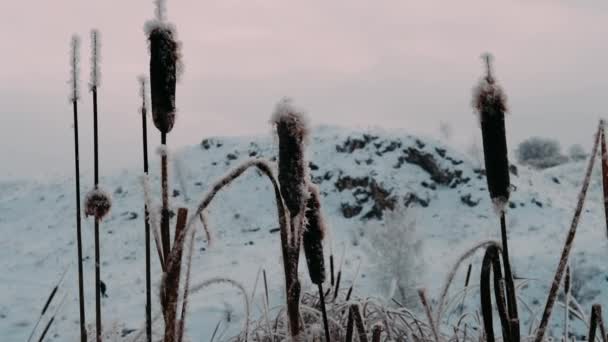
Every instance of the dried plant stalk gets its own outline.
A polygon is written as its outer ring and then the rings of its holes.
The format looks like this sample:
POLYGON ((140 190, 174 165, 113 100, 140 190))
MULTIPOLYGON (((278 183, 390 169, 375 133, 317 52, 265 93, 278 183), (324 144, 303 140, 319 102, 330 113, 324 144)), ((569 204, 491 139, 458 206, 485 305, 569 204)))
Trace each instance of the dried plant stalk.
POLYGON ((601 152, 602 178, 604 204, 606 225, 607 233, 608 238, 608 152, 605 139, 605 124, 602 119, 600 122, 601 152))
POLYGON ((78 122, 79 76, 79 54, 80 40, 78 36, 73 35, 71 45, 71 98, 73 109, 73 118, 75 159, 75 176, 76 198, 76 222, 77 244, 77 254, 79 303, 79 313, 81 342, 85 342, 87 333, 85 327, 86 323, 83 276, 82 253, 81 219, 80 179, 79 144, 78 122))
POLYGON ((541 320, 535 338, 535 342, 542 342, 551 314, 554 305, 556 300, 558 291, 568 262, 569 255, 574 239, 584 204, 587 191, 589 187, 591 176, 593 169, 595 158, 597 154, 600 137, 600 131, 599 128, 594 138, 594 142, 593 146, 579 196, 573 217, 560 258, 551 286, 541 320))

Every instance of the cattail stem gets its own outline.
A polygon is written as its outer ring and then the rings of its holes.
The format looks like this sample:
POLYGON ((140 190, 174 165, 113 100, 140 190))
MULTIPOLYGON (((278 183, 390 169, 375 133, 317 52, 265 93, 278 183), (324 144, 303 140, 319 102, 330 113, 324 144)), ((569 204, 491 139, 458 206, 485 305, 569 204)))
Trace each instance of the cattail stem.
MULTIPOLYGON (((85 315, 84 292, 83 277, 82 254, 81 220, 80 178, 79 155, 78 113, 77 96, 74 96, 72 101, 73 105, 73 114, 74 120, 73 124, 74 130, 75 165, 76 206, 76 231, 77 235, 78 279, 79 301, 80 326, 81 338, 81 342, 85 342, 87 337, 85 325, 86 323, 85 315)), ((76 80, 76 74, 72 75, 76 80)))
MULTIPOLYGON (((164 257, 165 262, 167 262, 169 257, 170 247, 170 226, 168 190, 168 166, 167 155, 166 150, 161 153, 161 175, 162 197, 161 226, 161 239, 163 247, 164 257)), ((161 133, 161 145, 166 149, 166 133, 161 133)))
POLYGON ((607 233, 608 238, 608 150, 606 145, 605 136, 605 123, 601 119, 600 124, 601 148, 601 155, 602 175, 603 195, 605 214, 606 225, 607 233))
POLYGON ((508 240, 506 226, 505 212, 503 211, 500 218, 501 229, 503 265, 505 274, 505 282, 507 305, 510 324, 510 333, 513 342, 519 342, 520 330, 518 320, 518 314, 516 294, 515 289, 508 251, 508 240))
MULTIPOLYGON (((99 227, 99 218, 95 217, 94 229, 95 249, 95 281, 96 315, 96 342, 102 342, 101 311, 101 294, 100 285, 101 281, 100 276, 100 250, 99 227)), ((98 138, 98 117, 97 94, 97 90, 96 86, 92 86, 93 102, 93 112, 94 116, 93 120, 94 128, 94 186, 96 190, 98 187, 99 181, 98 138)))
MULTIPOLYGON (((146 341, 151 342, 152 340, 151 294, 151 271, 150 248, 150 234, 149 213, 147 205, 144 203, 145 240, 145 250, 146 284, 146 341)), ((142 107, 141 106, 142 122, 142 134, 143 156, 143 167, 145 175, 148 175, 149 170, 148 157, 147 126, 147 116, 146 97, 145 79, 140 79, 141 85, 142 107)))
POLYGON ((327 317, 326 308, 323 292, 322 283, 318 284, 319 297, 324 326, 325 332, 326 342, 330 342, 330 334, 328 321, 327 317))
POLYGON ((597 154, 600 137, 600 131, 599 128, 594 138, 594 143, 582 185, 577 204, 571 224, 554 277, 543 313, 539 327, 538 326, 535 342, 542 342, 551 314, 557 295, 565 269, 567 265, 569 255, 575 236, 585 200, 590 181, 595 159, 597 154))

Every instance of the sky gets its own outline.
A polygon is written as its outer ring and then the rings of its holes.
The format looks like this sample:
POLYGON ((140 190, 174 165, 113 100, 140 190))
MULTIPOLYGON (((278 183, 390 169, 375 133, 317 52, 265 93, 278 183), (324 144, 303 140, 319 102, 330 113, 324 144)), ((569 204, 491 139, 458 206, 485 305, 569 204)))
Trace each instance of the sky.
MULTIPOLYGON (((440 121, 452 127, 451 144, 464 148, 480 135, 471 106, 471 90, 483 73, 482 52, 493 53, 495 75, 507 94, 510 112, 507 118, 508 141, 512 148, 525 138, 534 135, 559 139, 564 149, 576 142, 589 149, 596 121, 606 115, 607 71, 608 3, 600 0, 513 0, 509 1, 311 0, 167 0, 168 20, 176 25, 186 67, 177 89, 178 118, 168 140, 169 149, 196 144, 208 136, 270 134, 269 118, 276 102, 286 95, 307 112, 313 125, 329 124, 361 128, 399 128, 415 134, 439 137, 440 121)), ((3 157, 0 180, 73 175, 73 118, 69 95, 69 44, 73 33, 82 37, 79 118, 82 171, 92 170, 92 101, 86 85, 89 81, 90 31, 94 27, 101 32, 101 85, 99 89, 100 168, 102 174, 141 165, 141 127, 137 77, 147 71, 149 59, 143 25, 155 13, 153 0, 103 1, 61 0, 0 1, 0 40, 3 46, 0 67, 0 146, 3 157)), ((155 129, 150 130, 151 147, 161 141, 155 129)))

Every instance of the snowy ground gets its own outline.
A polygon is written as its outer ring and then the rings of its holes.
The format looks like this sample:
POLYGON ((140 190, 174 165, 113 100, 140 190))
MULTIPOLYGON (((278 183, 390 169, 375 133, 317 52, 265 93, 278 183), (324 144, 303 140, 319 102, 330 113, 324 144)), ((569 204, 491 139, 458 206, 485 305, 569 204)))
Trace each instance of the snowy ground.
MULTIPOLYGON (((378 131, 358 132, 329 127, 320 127, 314 130, 309 156, 312 175, 322 190, 324 212, 333 231, 334 252, 338 258, 344 245, 347 255, 344 274, 345 286, 351 281, 359 259, 362 264, 356 292, 362 295, 385 296, 385 286, 379 280, 382 276, 373 270, 369 238, 373 225, 365 221, 375 222, 386 201, 404 202, 415 197, 410 214, 416 216, 418 235, 423 242, 424 271, 416 281, 418 286, 428 288, 432 297, 436 297, 446 275, 457 256, 480 240, 499 238, 498 220, 493 212, 483 176, 476 171, 477 163, 431 139, 410 136, 400 131, 378 131), (440 171, 457 176, 444 184, 411 160, 419 152, 432 155, 440 171)), ((50 290, 67 267, 68 272, 57 298, 67 297, 48 336, 48 341, 74 341, 78 333, 78 314, 73 177, 43 182, 0 182, 0 336, 2 341, 23 341, 27 338, 50 290)), ((214 245, 208 246, 200 234, 195 246, 192 285, 216 276, 234 278, 251 291, 260 268, 266 269, 271 291, 271 306, 281 305, 283 296, 278 233, 271 232, 278 224, 269 182, 254 171, 249 172, 216 198, 209 211, 209 219, 215 235, 214 245)), ((519 293, 534 311, 541 310, 574 209, 584 170, 584 163, 572 163, 539 172, 519 166, 518 176, 510 175, 514 186, 508 220, 512 264, 517 277, 533 279, 519 293)), ((133 169, 101 177, 102 186, 113 194, 114 207, 101 229, 102 279, 107 285, 108 298, 103 299, 104 326, 116 325, 127 332, 142 327, 144 316, 144 262, 141 171, 133 169)), ((244 160, 253 157, 273 158, 276 154, 276 145, 271 136, 260 137, 216 138, 171 154, 173 161, 180 165, 181 177, 174 177, 172 185, 177 191, 172 199, 172 206, 193 208, 213 180, 244 160), (184 190, 178 178, 183 178, 184 190)), ((599 173, 596 167, 572 255, 575 295, 588 313, 595 302, 608 306, 608 265, 605 261, 608 251, 599 173)), ((242 302, 237 291, 224 287, 215 287, 194 295, 190 303, 191 312, 187 329, 193 341, 207 341, 219 320, 225 338, 240 328, 243 316, 242 302)), ((88 323, 94 323, 94 285, 92 220, 83 219, 83 231, 88 323)), ((158 156, 153 157, 152 187, 159 195, 158 156)), ((559 307, 554 310, 552 334, 558 335, 563 310, 559 307)), ((478 283, 481 256, 477 254, 473 261, 473 284, 478 283)), ((159 281, 160 268, 153 250, 153 281, 159 281)), ((478 295, 471 294, 466 306, 473 311, 478 305, 478 295)), ((92 174, 82 176, 83 195, 92 183, 92 174)), ((253 303, 253 314, 258 317, 261 297, 258 291, 253 303)), ((455 290, 463 286, 465 267, 457 275, 455 290)), ((529 327, 527 311, 521 306, 523 330, 529 327)), ((310 287, 306 267, 302 263, 301 279, 310 287)))

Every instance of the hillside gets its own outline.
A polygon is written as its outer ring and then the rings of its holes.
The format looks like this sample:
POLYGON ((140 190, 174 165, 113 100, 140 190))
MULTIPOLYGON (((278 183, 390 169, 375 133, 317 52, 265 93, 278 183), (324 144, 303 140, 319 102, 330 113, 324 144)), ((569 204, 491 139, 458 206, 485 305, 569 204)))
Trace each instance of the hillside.
MULTIPOLYGON (((480 240, 498 239, 499 226, 487 193, 483 170, 465 155, 431 139, 412 136, 400 131, 354 131, 332 127, 319 127, 313 131, 309 152, 311 178, 321 187, 323 209, 332 231, 332 246, 337 259, 346 247, 343 277, 345 286, 350 285, 360 259, 361 270, 355 291, 361 295, 386 296, 386 282, 382 283, 382 274, 374 267, 369 236, 374 234, 374 228, 392 208, 407 207, 407 215, 416 219, 417 237, 422 243, 420 254, 425 266, 415 281, 418 286, 428 288, 432 297, 436 297, 446 275, 459 255, 480 240)), ((75 233, 73 177, 46 182, 0 182, 0 285, 0 335, 4 341, 21 341, 27 338, 50 290, 67 267, 69 271, 59 293, 59 300, 66 293, 66 300, 49 335, 49 341, 72 341, 77 334, 78 314, 75 233)), ((283 280, 274 200, 269 182, 254 171, 249 171, 228 189, 220 194, 210 208, 208 217, 215 238, 210 247, 200 233, 195 246, 192 284, 217 276, 233 278, 252 291, 260 266, 267 271, 272 307, 283 304, 283 280)), ((533 310, 541 310, 573 212, 583 174, 584 163, 573 163, 542 171, 535 171, 519 166, 512 167, 513 193, 509 205, 508 222, 512 263, 516 277, 531 280, 518 292, 533 310)), ((107 286, 107 298, 103 298, 103 317, 106 328, 114 323, 127 336, 144 323, 144 301, 143 195, 140 170, 126 170, 117 174, 101 176, 101 184, 114 195, 112 212, 102 225, 101 241, 102 279, 107 286)), ((270 136, 258 137, 215 137, 171 154, 174 167, 172 206, 193 208, 214 180, 247 158, 263 158, 274 161, 277 145, 270 136)), ((599 302, 608 308, 608 266, 605 262, 608 252, 600 176, 595 171, 572 254, 574 294, 588 313, 592 303, 599 302)), ((192 296, 188 332, 193 340, 208 340, 219 319, 225 337, 239 330, 243 316, 242 303, 234 289, 214 287, 192 296)), ((92 220, 83 219, 83 230, 88 322, 94 322, 94 285, 92 220)), ((159 199, 158 156, 151 156, 153 190, 159 199)), ((473 259, 473 284, 478 283, 480 255, 473 259)), ((478 296, 472 290, 466 305, 472 310, 478 306, 478 296)), ((158 281, 161 270, 153 252, 153 279, 158 281)), ((457 275, 455 289, 461 288, 466 270, 465 266, 457 275)), ((260 297, 255 296, 252 315, 260 316, 260 297)), ((529 314, 522 305, 522 326, 527 330, 529 314)), ((554 312, 554 324, 558 325, 563 313, 559 306, 554 312)), ((302 264, 301 280, 310 285, 305 268, 302 264)), ((92 184, 92 175, 84 174, 81 183, 92 184)))

